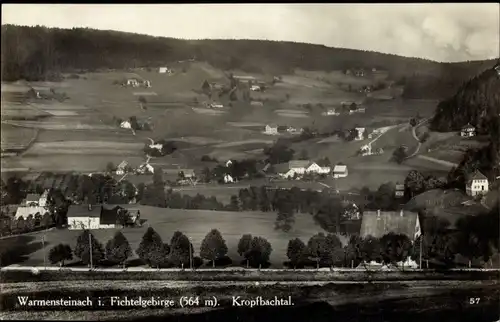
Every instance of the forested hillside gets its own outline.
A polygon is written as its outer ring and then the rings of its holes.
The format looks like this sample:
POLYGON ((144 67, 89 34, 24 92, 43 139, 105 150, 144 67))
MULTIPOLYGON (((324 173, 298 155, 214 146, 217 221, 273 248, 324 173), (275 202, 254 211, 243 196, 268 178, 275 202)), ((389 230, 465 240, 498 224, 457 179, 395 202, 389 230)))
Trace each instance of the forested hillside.
POLYGON ((465 125, 469 123, 477 127, 478 134, 488 135, 492 142, 484 148, 468 150, 458 168, 449 173, 452 179, 463 184, 465 176, 478 169, 491 178, 495 177, 500 174, 499 164, 500 158, 500 76, 495 69, 494 66, 490 66, 487 70, 469 80, 459 89, 455 95, 448 99, 440 102, 437 107, 435 116, 431 122, 431 128, 436 131, 446 132, 447 131, 458 131, 465 125))
MULTIPOLYGON (((168 64, 174 61, 194 58, 200 61, 205 61, 222 70, 234 69, 269 74, 282 74, 291 72, 295 68, 329 71, 353 68, 384 69, 390 72, 390 79, 400 80, 404 77, 412 84, 412 77, 427 79, 432 76, 438 83, 448 83, 441 78, 452 79, 459 82, 461 78, 456 76, 463 68, 474 70, 476 63, 442 64, 428 60, 357 50, 334 48, 317 45, 299 43, 249 40, 183 40, 112 31, 102 31, 84 28, 65 29, 3 25, 2 30, 2 79, 9 81, 21 79, 34 80, 57 78, 60 72, 68 72, 84 70, 89 71, 108 68, 117 69, 140 67, 155 67, 168 64)), ((425 97, 436 87, 432 87, 410 85, 411 89, 405 94, 417 97, 425 97)), ((457 90, 451 85, 452 91, 457 90)))

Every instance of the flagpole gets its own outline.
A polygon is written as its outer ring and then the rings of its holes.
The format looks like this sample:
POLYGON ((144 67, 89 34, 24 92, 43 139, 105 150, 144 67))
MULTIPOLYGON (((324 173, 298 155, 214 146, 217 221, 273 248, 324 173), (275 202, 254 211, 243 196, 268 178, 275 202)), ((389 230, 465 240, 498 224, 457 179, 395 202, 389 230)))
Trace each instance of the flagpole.
POLYGON ((420 245, 419 266, 420 264, 419 268, 422 269, 422 257, 423 243, 424 239, 422 234, 420 237, 421 238, 420 245))
POLYGON ((91 234, 90 229, 91 222, 89 217, 89 232, 88 230, 89 238, 89 250, 90 264, 90 268, 91 270, 93 265, 92 260, 92 238, 91 234))

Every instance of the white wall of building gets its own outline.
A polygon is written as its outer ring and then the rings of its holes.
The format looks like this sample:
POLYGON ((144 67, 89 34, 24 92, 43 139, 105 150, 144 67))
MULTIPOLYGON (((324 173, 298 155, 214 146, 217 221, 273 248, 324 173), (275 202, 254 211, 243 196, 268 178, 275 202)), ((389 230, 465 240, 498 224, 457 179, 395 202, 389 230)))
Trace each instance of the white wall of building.
POLYGON ((93 229, 99 229, 100 227, 100 218, 98 217, 71 217, 69 218, 68 219, 68 229, 72 230, 93 229))

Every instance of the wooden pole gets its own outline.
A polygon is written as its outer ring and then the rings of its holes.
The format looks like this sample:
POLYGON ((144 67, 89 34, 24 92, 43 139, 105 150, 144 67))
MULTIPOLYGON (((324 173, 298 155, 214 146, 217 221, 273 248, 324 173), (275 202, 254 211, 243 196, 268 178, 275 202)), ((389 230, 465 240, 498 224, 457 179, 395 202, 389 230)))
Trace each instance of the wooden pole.
POLYGON ((422 256, 423 244, 424 240, 423 235, 421 235, 420 242, 420 246, 419 263, 419 268, 422 269, 422 256))
POLYGON ((90 230, 90 228, 91 222, 89 217, 89 232, 88 230, 89 238, 89 250, 90 264, 90 268, 91 270, 93 266, 92 251, 92 238, 90 230))
POLYGON ((42 243, 44 258, 44 268, 46 271, 47 267, 46 262, 46 257, 45 242, 45 232, 42 236, 42 243))

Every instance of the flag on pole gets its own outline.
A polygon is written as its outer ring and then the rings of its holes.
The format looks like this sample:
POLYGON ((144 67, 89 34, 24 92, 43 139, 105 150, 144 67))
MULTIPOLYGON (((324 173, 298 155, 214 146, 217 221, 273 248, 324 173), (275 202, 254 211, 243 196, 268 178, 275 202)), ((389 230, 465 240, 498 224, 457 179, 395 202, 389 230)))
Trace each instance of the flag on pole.
POLYGON ((419 217, 417 215, 416 221, 414 237, 414 240, 418 239, 422 234, 421 229, 419 217))

